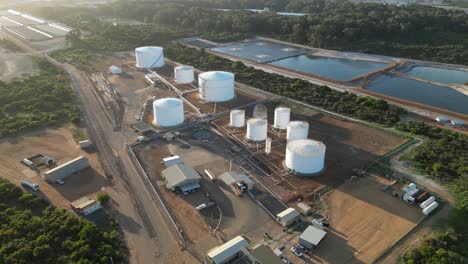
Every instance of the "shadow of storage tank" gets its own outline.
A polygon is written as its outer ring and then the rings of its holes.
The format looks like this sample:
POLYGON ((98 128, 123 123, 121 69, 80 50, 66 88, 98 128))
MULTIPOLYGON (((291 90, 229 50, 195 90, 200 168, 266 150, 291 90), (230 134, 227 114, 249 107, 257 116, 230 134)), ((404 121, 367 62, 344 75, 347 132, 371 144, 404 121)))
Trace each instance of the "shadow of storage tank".
POLYGON ((158 99, 153 102, 153 110, 154 116, 153 125, 163 127, 169 127, 173 126, 178 125, 184 122, 184 116, 183 101, 179 99, 175 98, 164 98, 162 99, 158 99))
POLYGON ((229 72, 219 71, 212 71, 208 72, 205 72, 198 75, 199 97, 203 100, 210 102, 221 102, 231 100, 234 96, 234 74, 229 72))
POLYGON ((148 46, 144 47, 139 47, 135 49, 136 65, 137 68, 144 69, 155 69, 164 66, 164 60, 163 49, 162 47, 152 46, 148 46))

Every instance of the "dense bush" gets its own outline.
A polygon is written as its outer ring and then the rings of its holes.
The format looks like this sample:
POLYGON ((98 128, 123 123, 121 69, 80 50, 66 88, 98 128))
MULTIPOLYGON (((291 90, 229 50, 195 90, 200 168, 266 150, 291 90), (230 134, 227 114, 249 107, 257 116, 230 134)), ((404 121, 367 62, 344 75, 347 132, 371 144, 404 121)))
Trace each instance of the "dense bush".
POLYGON ((100 230, 93 223, 69 214, 65 210, 46 205, 43 200, 28 193, 23 194, 21 189, 1 178, 0 179, 0 263, 21 263, 36 264, 51 263, 63 264, 78 263, 82 264, 89 263, 98 263, 109 264, 111 257, 114 263, 122 263, 127 262, 127 250, 117 231, 111 226, 111 231, 105 232, 100 230))
POLYGON ((9 51, 16 52, 22 51, 21 47, 20 47, 15 43, 9 39, 5 38, 1 38, 3 39, 0 39, 0 47, 1 47, 9 51))
POLYGON ((0 135, 9 135, 34 128, 57 124, 58 122, 79 119, 79 109, 75 104, 75 96, 70 84, 67 74, 61 69, 53 65, 44 59, 34 58, 34 63, 38 69, 38 73, 34 75, 21 80, 15 80, 8 82, 4 82, 0 81, 0 135))

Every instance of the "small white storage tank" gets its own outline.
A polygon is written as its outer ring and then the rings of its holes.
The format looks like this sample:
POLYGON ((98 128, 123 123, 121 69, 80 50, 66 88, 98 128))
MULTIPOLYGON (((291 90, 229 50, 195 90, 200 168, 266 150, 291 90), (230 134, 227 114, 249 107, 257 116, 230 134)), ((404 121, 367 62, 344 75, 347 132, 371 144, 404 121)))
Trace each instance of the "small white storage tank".
POLYGON ((256 104, 253 110, 253 117, 255 118, 266 119, 267 117, 267 107, 265 105, 261 104, 256 104))
POLYGON ((314 174, 323 171, 325 158, 326 146, 321 142, 309 139, 299 139, 288 143, 286 149, 285 166, 290 169, 302 174, 314 174))
POLYGON ((235 127, 244 127, 245 125, 245 111, 243 110, 239 110, 232 110, 230 113, 230 126, 235 127))
POLYGON ((438 207, 438 203, 435 201, 433 202, 428 206, 422 210, 422 212, 424 215, 428 215, 429 214, 438 207))
POLYGON ((248 140, 257 141, 261 141, 266 140, 267 136, 267 120, 265 119, 252 118, 247 121, 247 132, 246 137, 248 140))
POLYGON ((164 127, 168 127, 178 125, 184 122, 184 115, 183 102, 181 99, 173 98, 164 98, 162 99, 158 99, 153 102, 153 109, 154 117, 153 124, 157 126, 164 127))
POLYGON ((288 123, 287 128, 287 133, 286 137, 288 142, 299 139, 305 139, 308 137, 309 129, 309 125, 307 122, 303 121, 292 121, 288 123))
POLYGON ((181 65, 183 66, 178 66, 174 68, 174 74, 176 83, 183 84, 189 84, 193 82, 194 80, 194 68, 193 66, 181 65))
POLYGON ((211 71, 209 72, 205 72, 198 75, 199 95, 201 99, 206 101, 213 102, 221 102, 229 100, 234 98, 234 74, 229 72, 219 71, 211 71))
POLYGON ((434 196, 430 196, 430 197, 421 203, 419 204, 421 205, 419 205, 421 209, 423 209, 427 207, 435 201, 435 197, 434 196))
POLYGON ((287 126, 290 120, 290 108, 280 107, 279 107, 275 109, 274 118, 274 128, 281 129, 287 129, 287 126))
POLYGON ((164 66, 164 60, 163 49, 162 47, 152 46, 147 46, 145 47, 139 47, 135 49, 136 63, 136 67, 143 69, 153 69, 158 68, 164 66))

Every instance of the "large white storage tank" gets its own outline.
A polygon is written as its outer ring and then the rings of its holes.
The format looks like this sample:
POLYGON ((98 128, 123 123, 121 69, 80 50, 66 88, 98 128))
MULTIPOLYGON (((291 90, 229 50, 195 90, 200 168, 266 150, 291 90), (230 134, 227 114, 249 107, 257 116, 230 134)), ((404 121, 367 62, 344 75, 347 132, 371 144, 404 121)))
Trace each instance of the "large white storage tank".
POLYGON ((169 127, 173 126, 178 125, 184 122, 184 117, 183 100, 176 98, 164 98, 162 99, 158 99, 153 102, 153 107, 154 117, 153 124, 157 126, 164 127, 169 127))
POLYGON ((163 49, 162 47, 152 46, 147 46, 145 47, 139 47, 135 49, 136 63, 136 67, 143 69, 153 69, 158 68, 164 66, 164 60, 163 49))
POLYGON ((285 130, 283 129, 287 129, 287 126, 290 120, 290 108, 280 107, 279 107, 275 109, 274 116, 274 128, 285 130))
POLYGON ((247 132, 246 137, 248 140, 255 141, 261 141, 266 140, 267 136, 267 120, 265 119, 252 118, 247 121, 247 132))
POLYGON ((237 110, 232 110, 230 113, 230 126, 239 128, 240 127, 244 127, 245 125, 245 111, 243 110, 239 110, 239 109, 237 110))
POLYGON ((309 129, 309 125, 307 122, 303 121, 292 121, 287 124, 287 134, 286 136, 287 142, 291 142, 294 140, 301 139, 305 139, 308 137, 309 129))
POLYGON ((183 84, 189 84, 193 82, 194 80, 194 68, 193 66, 181 65, 183 66, 178 66, 174 68, 174 74, 176 83, 183 84))
POLYGON ((325 158, 326 146, 321 142, 309 139, 299 139, 291 142, 287 144, 286 150, 285 165, 288 168, 293 170, 298 173, 305 174, 315 174, 323 171, 325 158))
POLYGON ((234 98, 234 74, 229 72, 219 71, 211 71, 209 72, 205 72, 198 75, 199 94, 200 98, 206 101, 213 102, 221 102, 229 100, 234 98))

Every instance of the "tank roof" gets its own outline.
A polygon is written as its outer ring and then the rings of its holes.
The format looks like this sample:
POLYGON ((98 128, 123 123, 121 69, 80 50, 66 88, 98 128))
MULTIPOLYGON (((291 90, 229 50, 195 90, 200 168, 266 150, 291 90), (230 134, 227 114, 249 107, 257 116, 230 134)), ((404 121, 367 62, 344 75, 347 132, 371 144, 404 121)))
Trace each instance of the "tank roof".
POLYGON ((266 119, 254 118, 249 119, 247 122, 249 123, 247 124, 254 125, 264 125, 268 122, 267 121, 266 119))
POLYGON ((289 128, 290 127, 299 128, 307 127, 309 126, 308 122, 304 121, 292 121, 288 123, 289 128))
POLYGON ((192 66, 186 65, 183 65, 175 67, 175 69, 180 70, 191 70, 195 68, 192 66))
POLYGON ((296 153, 300 154, 304 156, 315 156, 324 151, 325 151, 326 147, 322 142, 309 139, 299 139, 291 142, 287 144, 287 148, 293 152, 296 153))
POLYGON ((274 110, 280 112, 290 112, 291 111, 290 108, 284 107, 278 107, 274 110))
POLYGON ((172 107, 181 105, 183 103, 181 99, 175 98, 162 98, 164 99, 159 99, 154 101, 154 104, 158 106, 165 107, 172 107))
POLYGON ((139 47, 134 50, 140 52, 149 51, 157 51, 155 50, 159 51, 163 50, 163 48, 158 46, 142 46, 144 47, 139 47))
POLYGON ((208 71, 210 72, 206 72, 199 74, 199 77, 206 80, 225 80, 232 79, 234 78, 234 74, 229 72, 221 71, 208 71))

